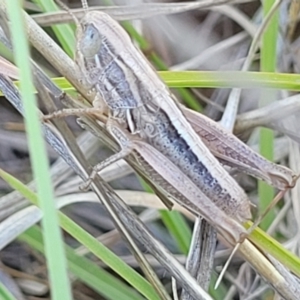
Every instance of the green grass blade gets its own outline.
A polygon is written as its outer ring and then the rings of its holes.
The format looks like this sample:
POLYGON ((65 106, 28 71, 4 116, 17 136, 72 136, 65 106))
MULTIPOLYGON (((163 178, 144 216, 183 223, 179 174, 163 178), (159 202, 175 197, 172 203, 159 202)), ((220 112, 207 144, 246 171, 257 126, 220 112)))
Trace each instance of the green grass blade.
POLYGON ((72 299, 70 285, 66 269, 66 261, 62 241, 61 233, 58 224, 57 213, 54 205, 52 185, 49 175, 49 168, 45 145, 42 135, 41 127, 38 120, 37 108, 32 81, 31 67, 29 60, 30 56, 24 28, 22 11, 17 0, 7 1, 8 14, 11 20, 11 28, 13 45, 15 50, 15 59, 20 71, 20 90, 24 106, 25 122, 29 146, 30 157, 37 186, 38 193, 38 197, 43 214, 42 224, 43 223, 46 252, 51 289, 52 298, 57 300, 66 299, 64 300, 72 299))
POLYGON ((191 231, 186 221, 182 215, 179 212, 175 211, 160 210, 160 214, 163 222, 177 243, 177 245, 179 248, 180 252, 186 255, 188 254, 190 244, 192 236, 191 231))
MULTIPOLYGON (((262 38, 261 55, 261 72, 275 72, 277 63, 277 42, 279 26, 279 15, 277 11, 272 18, 262 38)), ((260 153, 269 160, 273 161, 274 138, 274 134, 272 130, 264 128, 260 128, 260 153)), ((263 213, 274 197, 274 188, 259 180, 258 190, 259 198, 259 207, 260 213, 263 213)), ((275 99, 276 95, 272 90, 264 90, 262 93, 259 105, 261 107, 269 104, 275 99)), ((266 230, 270 226, 275 217, 274 210, 271 210, 262 221, 260 227, 266 230)), ((266 17, 276 0, 265 0, 263 3, 264 16, 266 17)))
MULTIPOLYGON (((227 71, 184 71, 180 72, 170 71, 160 71, 158 73, 164 82, 171 88, 182 87, 209 88, 264 88, 279 89, 295 91, 300 91, 300 75, 298 74, 264 72, 249 72, 227 71)), ((61 88, 65 91, 74 91, 74 87, 64 78, 53 78, 53 81, 61 88)), ((17 86, 18 82, 16 82, 17 86)))
POLYGON ((0 299, 3 300, 17 300, 10 292, 2 283, 1 281, 0 284, 0 299))
MULTIPOLYGON (((281 262, 285 266, 299 277, 300 277, 300 258, 282 246, 281 244, 271 237, 260 228, 256 228, 251 234, 251 241, 258 245, 262 249, 267 249, 267 253, 273 256, 281 262)), ((253 223, 248 221, 245 226, 248 230, 253 223)))
POLYGON ((190 87, 213 88, 241 88, 245 89, 249 88, 264 88, 281 89, 299 91, 300 89, 300 75, 298 74, 264 72, 251 72, 229 71, 162 71, 158 73, 163 80, 167 83, 169 87, 190 87))
MULTIPOLYGON (((86 258, 81 256, 77 255, 73 249, 65 245, 67 256, 69 270, 80 280, 84 283, 103 296, 107 299, 142 300, 144 298, 127 285, 100 267, 94 262, 92 262, 86 258)), ((19 239, 27 243, 33 248, 38 251, 44 254, 44 246, 40 229, 36 226, 29 229, 20 236, 19 239)))

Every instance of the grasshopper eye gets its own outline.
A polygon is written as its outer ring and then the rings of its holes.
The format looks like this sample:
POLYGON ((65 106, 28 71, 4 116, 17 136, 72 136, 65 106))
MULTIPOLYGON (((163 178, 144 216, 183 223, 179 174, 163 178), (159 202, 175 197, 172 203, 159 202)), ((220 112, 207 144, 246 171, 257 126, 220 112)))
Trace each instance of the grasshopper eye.
POLYGON ((101 45, 102 38, 99 32, 95 27, 95 26, 91 24, 87 24, 83 29, 83 36, 80 42, 80 48, 81 52, 85 58, 92 58, 99 52, 101 45))

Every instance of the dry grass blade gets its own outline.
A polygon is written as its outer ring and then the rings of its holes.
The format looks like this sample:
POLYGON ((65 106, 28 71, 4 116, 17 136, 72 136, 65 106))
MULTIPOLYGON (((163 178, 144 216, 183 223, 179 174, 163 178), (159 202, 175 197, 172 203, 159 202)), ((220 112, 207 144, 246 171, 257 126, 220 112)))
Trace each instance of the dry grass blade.
MULTIPOLYGON (((237 4, 250 2, 254 0, 207 0, 197 3, 193 2, 179 3, 170 3, 166 4, 160 3, 147 3, 138 5, 124 6, 113 6, 109 7, 105 6, 98 6, 90 7, 89 10, 97 10, 104 11, 115 19, 120 21, 124 20, 128 20, 148 18, 160 15, 173 14, 184 12, 197 9, 205 9, 216 6, 227 4, 237 4)), ((51 13, 41 14, 32 17, 39 25, 44 26, 48 26, 54 23, 56 24, 69 22, 72 21, 72 17, 66 12, 63 11, 51 13)), ((70 11, 79 19, 83 17, 85 13, 85 9, 75 9, 70 11)))
POLYGON ((12 64, 4 58, 2 57, 0 57, 0 73, 10 77, 10 78, 17 79, 19 78, 18 71, 18 69, 12 64))
POLYGON ((300 112, 299 110, 300 106, 299 95, 295 95, 287 98, 273 103, 269 105, 240 115, 237 118, 235 126, 235 132, 238 134, 247 130, 257 127, 262 126, 272 128, 286 134, 293 139, 299 143, 300 142, 299 135, 299 125, 298 119, 300 112))
MULTIPOLYGON (((213 265, 215 256, 216 245, 217 239, 217 233, 215 229, 205 220, 198 217, 195 221, 193 231, 193 235, 186 263, 186 268, 192 276, 196 279, 200 286, 202 286, 204 290, 208 290, 211 277, 213 269, 213 265)), ((192 299, 187 290, 183 290, 181 296, 181 300, 185 300, 192 299)))

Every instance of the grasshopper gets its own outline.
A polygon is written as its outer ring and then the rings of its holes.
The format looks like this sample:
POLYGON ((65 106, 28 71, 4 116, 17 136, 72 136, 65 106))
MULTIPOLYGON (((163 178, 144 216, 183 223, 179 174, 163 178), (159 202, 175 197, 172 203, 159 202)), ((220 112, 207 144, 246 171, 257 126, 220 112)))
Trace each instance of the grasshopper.
MULTIPOLYGON (((206 195, 210 190, 201 191, 195 181, 194 177, 180 167, 168 157, 168 153, 161 151, 162 147, 161 140, 164 144, 177 132, 181 138, 191 146, 194 141, 199 142, 199 136, 196 131, 197 126, 184 128, 188 118, 183 116, 182 111, 177 103, 169 104, 171 110, 167 111, 168 105, 161 108, 161 103, 155 99, 144 98, 151 103, 147 108, 144 102, 130 103, 129 108, 117 102, 109 102, 109 98, 105 99, 104 108, 108 109, 109 116, 107 123, 107 128, 125 151, 121 151, 120 157, 128 153, 133 153, 130 158, 135 157, 136 170, 142 169, 148 174, 150 179, 158 185, 163 190, 191 210, 197 215, 202 214, 222 233, 231 234, 235 242, 246 232, 240 223, 243 216, 234 216, 233 210, 229 207, 221 208, 206 195), (189 139, 184 136, 185 129, 190 130, 189 139), (158 137, 164 137, 157 143, 158 137), (225 209, 231 216, 225 215, 225 209), (170 131, 169 125, 173 126, 170 131)), ((84 67, 82 71, 88 71, 90 76, 85 77, 86 72, 84 72, 84 80, 90 85, 90 89, 95 91, 101 96, 103 94, 98 85, 100 64, 97 53, 101 50, 102 39, 95 44, 92 39, 97 38, 92 31, 86 32, 87 27, 81 26, 79 30, 77 50, 78 50, 77 62, 84 67), (87 41, 86 48, 79 42, 85 39, 87 41)), ((277 171, 279 177, 284 178, 283 182, 289 182, 289 178, 293 180, 293 173, 281 174, 277 171)), ((173 98, 166 87, 158 93, 165 92, 168 96, 163 98, 173 102, 173 98)), ((248 243, 247 239, 240 248, 242 253, 249 254, 245 250, 248 243)), ((100 168, 119 158, 115 157, 101 164, 100 168)), ((245 207, 249 209, 249 202, 247 198, 242 204, 246 203, 245 207)), ((207 148, 201 144, 201 149, 206 155, 207 148)), ((177 153, 168 147, 168 151, 172 154, 177 153)), ((189 146, 189 150, 195 154, 195 149, 189 146)), ((264 268, 261 268, 262 274, 264 274, 264 268)), ((278 281, 273 281, 277 287, 278 281)), ((117 54, 122 49, 118 48, 117 54)), ((254 164, 250 169, 255 169, 254 164)), ((96 107, 94 111, 100 111, 96 107)), ((107 120, 101 117, 101 121, 107 120)), ((190 151, 185 157, 189 157, 190 151)), ((102 18, 103 14, 97 16, 102 18)), ((208 142, 213 141, 208 138, 208 142)), ((92 18, 91 24, 94 25, 92 18)), ((117 59, 118 55, 113 56, 117 59)), ((146 63, 146 59, 142 64, 146 63)), ((89 20, 86 20, 87 25, 89 20)))
POLYGON ((83 72, 83 81, 96 96, 96 107, 101 102, 101 110, 108 109, 107 129, 121 147, 121 151, 96 166, 87 185, 91 182, 97 172, 114 162, 133 153, 137 162, 155 185, 180 204, 197 215, 201 215, 221 232, 232 237, 231 243, 237 243, 248 233, 240 224, 251 218, 250 203, 245 193, 214 156, 218 157, 222 162, 237 168, 266 181, 282 190, 294 186, 297 176, 289 169, 272 163, 261 157, 216 123, 179 105, 176 100, 140 51, 132 44, 129 36, 119 24, 106 14, 101 12, 87 12, 77 31, 76 63, 83 72))

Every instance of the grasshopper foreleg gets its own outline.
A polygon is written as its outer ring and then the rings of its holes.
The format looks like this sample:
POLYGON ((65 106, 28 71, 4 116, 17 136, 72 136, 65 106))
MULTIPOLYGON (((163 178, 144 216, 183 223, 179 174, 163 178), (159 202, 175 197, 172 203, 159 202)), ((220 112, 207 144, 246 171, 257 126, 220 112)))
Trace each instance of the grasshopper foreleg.
POLYGON ((51 120, 55 118, 63 118, 69 116, 82 116, 94 114, 93 115, 97 114, 98 117, 99 112, 97 109, 93 108, 66 108, 68 109, 64 109, 56 111, 50 114, 44 115, 42 118, 43 122, 51 120))

